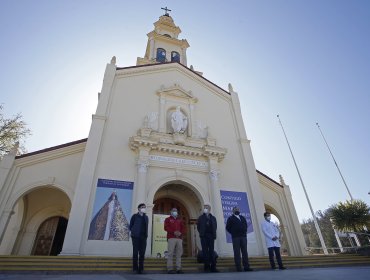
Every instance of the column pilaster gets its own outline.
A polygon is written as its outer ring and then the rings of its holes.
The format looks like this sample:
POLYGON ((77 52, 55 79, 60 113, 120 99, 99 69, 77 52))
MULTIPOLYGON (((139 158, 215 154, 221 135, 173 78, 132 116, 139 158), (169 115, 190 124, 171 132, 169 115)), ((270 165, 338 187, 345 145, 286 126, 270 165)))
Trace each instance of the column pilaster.
POLYGON ((219 180, 220 172, 217 158, 209 157, 209 163, 210 171, 209 169, 210 190, 210 194, 212 211, 217 220, 218 227, 217 228, 217 236, 216 240, 218 251, 219 253, 223 251, 223 245, 225 242, 226 234, 225 230, 223 214, 220 193, 219 184, 219 180))
POLYGON ((160 100, 159 119, 159 132, 163 133, 167 132, 165 131, 166 125, 166 116, 165 107, 166 101, 164 97, 162 96, 160 96, 160 100))
POLYGON ((140 147, 139 150, 139 155, 137 163, 137 177, 135 189, 136 189, 135 193, 135 197, 134 201, 136 202, 135 208, 138 204, 142 203, 146 203, 147 193, 147 175, 149 164, 149 156, 150 148, 146 147, 140 147))
POLYGON ((152 239, 152 232, 153 216, 153 212, 154 204, 146 204, 146 211, 148 218, 149 221, 148 232, 147 247, 145 256, 146 255, 147 257, 151 257, 152 239))

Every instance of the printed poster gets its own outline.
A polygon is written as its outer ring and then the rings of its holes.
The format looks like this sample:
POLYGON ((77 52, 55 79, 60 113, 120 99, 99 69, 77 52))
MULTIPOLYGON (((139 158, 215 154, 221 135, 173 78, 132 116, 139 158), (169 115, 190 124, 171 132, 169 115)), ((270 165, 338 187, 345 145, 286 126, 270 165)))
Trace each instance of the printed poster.
POLYGON ((157 258, 166 258, 167 256, 167 233, 164 229, 164 221, 169 215, 158 214, 154 214, 153 217, 153 224, 152 245, 152 256, 153 256, 157 258))
POLYGON ((133 186, 134 182, 121 181, 105 179, 98 179, 92 216, 88 238, 90 240, 99 240, 122 241, 129 241, 129 221, 131 214, 132 200, 133 186))
MULTIPOLYGON (((247 195, 245 192, 241 192, 229 191, 220 190, 221 200, 225 227, 228 218, 233 214, 232 210, 236 205, 240 210, 240 214, 246 218, 247 223, 248 227, 247 232, 247 236, 248 242, 255 242, 255 234, 253 230, 253 226, 248 202, 247 195)), ((226 231, 226 239, 227 243, 232 243, 231 235, 226 231)))

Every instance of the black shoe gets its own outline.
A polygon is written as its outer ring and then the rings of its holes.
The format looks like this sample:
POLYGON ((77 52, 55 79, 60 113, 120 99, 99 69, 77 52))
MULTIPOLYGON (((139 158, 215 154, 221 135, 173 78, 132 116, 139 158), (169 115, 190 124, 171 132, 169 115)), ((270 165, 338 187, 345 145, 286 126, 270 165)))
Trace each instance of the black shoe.
POLYGON ((237 273, 238 272, 242 272, 243 270, 240 268, 236 268, 237 273))
POLYGON ((286 267, 282 266, 283 267, 279 267, 279 270, 283 270, 288 269, 286 267))
POLYGON ((254 271, 252 268, 248 267, 243 269, 245 270, 244 271, 248 272, 253 271, 254 271))
POLYGON ((211 269, 210 272, 215 273, 219 273, 220 271, 215 268, 216 269, 211 269))
POLYGON ((137 274, 144 274, 144 271, 143 270, 139 270, 138 269, 137 274))
POLYGON ((169 269, 168 274, 176 274, 176 271, 174 270, 170 270, 169 269))
POLYGON ((184 274, 184 272, 180 269, 181 270, 177 270, 176 273, 179 274, 184 274))

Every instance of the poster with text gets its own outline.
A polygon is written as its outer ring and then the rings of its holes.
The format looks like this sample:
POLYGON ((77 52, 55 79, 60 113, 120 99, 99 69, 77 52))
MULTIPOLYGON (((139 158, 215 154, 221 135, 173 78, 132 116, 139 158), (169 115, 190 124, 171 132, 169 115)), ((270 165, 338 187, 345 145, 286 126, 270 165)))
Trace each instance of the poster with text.
POLYGON ((129 220, 131 215, 133 182, 121 181, 105 179, 98 179, 97 188, 95 196, 95 200, 93 209, 92 218, 90 225, 88 239, 93 240, 129 241, 129 220))
MULTIPOLYGON (((240 214, 246 218, 247 223, 248 227, 247 232, 247 236, 248 242, 255 242, 255 235, 253 230, 253 226, 247 196, 248 195, 244 192, 226 191, 222 190, 220 192, 225 227, 228 218, 233 214, 232 210, 236 205, 240 210, 240 214)), ((226 239, 227 243, 232 243, 231 236, 226 230, 226 239)))
POLYGON ((152 250, 152 256, 156 257, 157 258, 163 258, 167 257, 167 233, 164 229, 164 220, 170 215, 155 214, 153 215, 153 219, 152 250))

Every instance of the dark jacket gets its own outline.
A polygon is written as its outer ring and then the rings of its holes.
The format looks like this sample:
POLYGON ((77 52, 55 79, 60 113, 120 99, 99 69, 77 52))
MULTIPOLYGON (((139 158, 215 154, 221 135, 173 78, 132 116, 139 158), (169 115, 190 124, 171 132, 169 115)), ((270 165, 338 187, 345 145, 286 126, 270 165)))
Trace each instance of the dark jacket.
MULTIPOLYGON (((198 218, 197 223, 197 229, 199 233, 200 238, 201 238, 205 237, 206 231, 207 214, 203 214, 198 218)), ((216 238, 217 222, 215 217, 211 214, 209 214, 209 218, 211 223, 212 229, 212 233, 213 239, 217 239, 216 238)))
POLYGON ((226 230, 231 234, 232 238, 239 237, 246 237, 247 231, 247 222, 244 216, 240 215, 239 214, 240 219, 239 219, 234 215, 233 215, 228 218, 226 226, 226 230))
POLYGON ((136 238, 147 238, 148 236, 148 218, 146 214, 144 213, 141 218, 139 213, 135 213, 131 218, 130 222, 129 229, 131 232, 131 237, 136 238), (142 223, 142 219, 144 219, 144 223, 142 223), (141 227, 145 226, 144 227, 144 228, 141 227))

